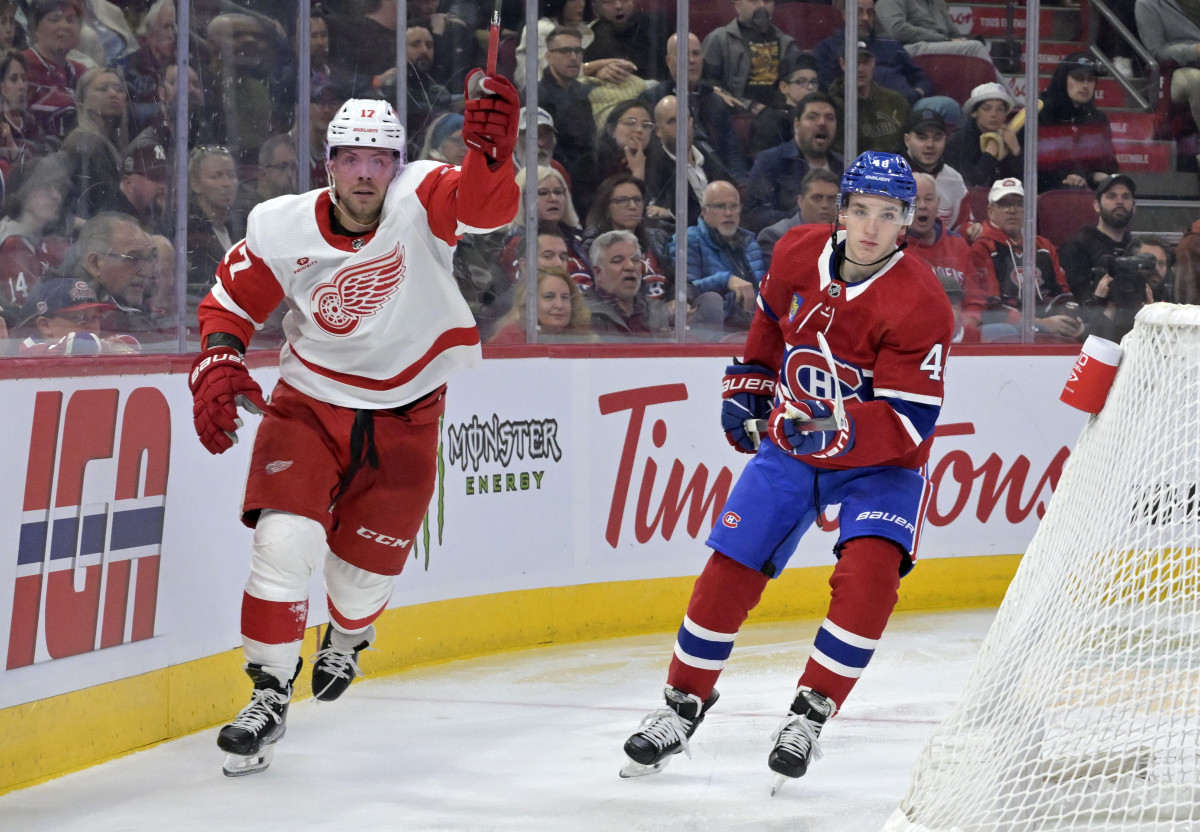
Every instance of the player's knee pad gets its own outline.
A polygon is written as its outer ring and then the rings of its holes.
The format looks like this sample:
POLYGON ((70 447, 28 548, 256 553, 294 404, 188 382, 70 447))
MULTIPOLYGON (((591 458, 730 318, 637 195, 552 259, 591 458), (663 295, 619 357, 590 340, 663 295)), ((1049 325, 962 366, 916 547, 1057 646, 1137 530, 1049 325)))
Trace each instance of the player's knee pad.
POLYGON ((324 571, 325 583, 331 615, 340 630, 351 633, 365 630, 385 607, 391 595, 395 576, 369 572, 353 565, 330 553, 326 558, 324 571))
POLYGON ((252 551, 250 576, 245 591, 254 597, 270 601, 299 601, 308 598, 308 581, 328 548, 324 527, 316 521, 299 515, 273 510, 266 510, 261 513, 255 529, 252 551))

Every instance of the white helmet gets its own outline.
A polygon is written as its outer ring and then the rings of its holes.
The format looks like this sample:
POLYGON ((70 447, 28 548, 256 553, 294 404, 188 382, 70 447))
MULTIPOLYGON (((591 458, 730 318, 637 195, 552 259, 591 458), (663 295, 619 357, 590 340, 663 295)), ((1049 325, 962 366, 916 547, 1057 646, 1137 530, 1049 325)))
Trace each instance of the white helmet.
POLYGON ((347 146, 394 150, 404 155, 406 139, 405 131, 392 107, 387 101, 374 99, 352 99, 347 100, 328 124, 326 135, 327 155, 330 148, 347 146))

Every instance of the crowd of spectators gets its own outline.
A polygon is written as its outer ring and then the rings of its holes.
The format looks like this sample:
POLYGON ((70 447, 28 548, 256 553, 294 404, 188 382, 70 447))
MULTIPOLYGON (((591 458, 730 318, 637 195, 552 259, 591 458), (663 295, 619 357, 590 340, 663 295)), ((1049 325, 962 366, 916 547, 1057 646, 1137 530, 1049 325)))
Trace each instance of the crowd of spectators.
MULTIPOLYGON (((536 309, 539 339, 650 338, 716 340, 744 337, 774 244, 796 224, 835 222, 847 106, 856 107, 857 148, 901 153, 917 175, 918 201, 907 252, 928 259, 959 310, 961 340, 1020 339, 1022 211, 1026 195, 1057 189, 1094 191, 1098 220, 1061 249, 1039 236, 1036 331, 1069 340, 1095 331, 1119 337, 1130 316, 1115 302, 1110 259, 1143 252, 1158 264, 1144 279, 1146 299, 1175 297, 1171 243, 1130 234, 1137 185, 1119 170, 1109 118, 1096 100, 1102 68, 1088 51, 1062 60, 1038 103, 1038 182, 1023 183, 1023 114, 1001 74, 959 101, 938 88, 913 57, 947 53, 991 60, 986 42, 959 34, 944 0, 854 0, 859 39, 853 93, 845 88, 844 32, 836 31, 805 52, 795 32, 775 21, 773 0, 731 0, 728 20, 702 35, 687 33, 687 67, 678 66, 675 20, 644 0, 539 0, 537 30, 526 33, 518 4, 504 5, 505 70, 523 87, 526 61, 537 62, 537 160, 527 160, 524 129, 516 150, 519 186, 536 192, 536 218, 520 212, 508 229, 464 238, 455 255, 454 275, 488 343, 521 343, 536 309), (676 85, 681 69, 688 74, 688 111, 679 113, 676 85), (538 264, 526 269, 526 228, 537 235, 538 264), (687 246, 687 272, 676 274, 676 245, 687 246), (676 175, 686 178, 687 205, 676 205, 676 175), (685 130, 686 159, 676 159, 678 131, 685 130), (972 187, 987 192, 986 209, 969 198, 972 187)), ((404 41, 408 157, 462 163, 463 80, 485 61, 490 5, 458 0, 409 0, 403 20, 397 0, 314 1, 308 22, 309 101, 297 102, 301 29, 290 4, 265 0, 196 0, 191 5, 186 92, 189 122, 178 126, 177 0, 0 0, 0 316, 12 354, 26 338, 43 354, 61 354, 42 342, 56 331, 52 306, 78 295, 96 339, 78 338, 79 350, 104 351, 108 334, 130 335, 135 349, 172 349, 255 205, 281 195, 328 184, 322 145, 327 124, 347 97, 397 99, 400 78, 395 43, 404 41), (88 291, 62 289, 39 295, 39 283, 59 280, 87 283, 88 291), (180 223, 187 231, 177 270, 172 239, 180 223), (175 158, 179 130, 186 131, 187 156, 175 158)), ((1154 53, 1181 65, 1169 87, 1172 99, 1199 112, 1200 56, 1200 23, 1173 0, 1137 0, 1137 21, 1154 53), (1197 36, 1186 51, 1164 31, 1197 36)))

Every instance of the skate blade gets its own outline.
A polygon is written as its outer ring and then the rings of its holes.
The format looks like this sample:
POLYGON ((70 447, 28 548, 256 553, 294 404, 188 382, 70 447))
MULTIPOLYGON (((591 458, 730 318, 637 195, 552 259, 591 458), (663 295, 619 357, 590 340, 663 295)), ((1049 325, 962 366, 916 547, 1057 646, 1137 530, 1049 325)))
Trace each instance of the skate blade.
POLYGON ((785 784, 795 779, 781 774, 776 774, 775 778, 772 784, 770 795, 773 797, 782 789, 785 784))
POLYGON ((650 765, 641 764, 628 759, 619 772, 620 778, 627 779, 651 775, 662 771, 667 765, 671 758, 667 757, 655 763, 650 765))
POLYGON ((223 766, 223 774, 228 777, 240 777, 260 772, 266 769, 273 760, 274 744, 263 747, 259 753, 251 755, 240 755, 229 753, 225 755, 223 766))

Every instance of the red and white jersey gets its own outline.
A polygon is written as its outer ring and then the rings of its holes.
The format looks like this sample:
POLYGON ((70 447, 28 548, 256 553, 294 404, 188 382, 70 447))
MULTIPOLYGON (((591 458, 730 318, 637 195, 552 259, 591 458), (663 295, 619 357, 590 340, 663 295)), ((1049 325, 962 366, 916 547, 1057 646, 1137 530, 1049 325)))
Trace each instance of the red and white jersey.
POLYGON ((846 411, 856 422, 855 444, 850 451, 834 458, 810 461, 814 466, 841 469, 887 464, 914 469, 924 464, 943 397, 945 363, 954 329, 953 313, 945 292, 930 268, 922 259, 902 252, 894 253, 873 276, 854 284, 838 278, 837 258, 827 225, 793 227, 774 247, 771 268, 760 287, 759 305, 747 340, 745 362, 774 369, 779 375, 778 396, 791 400, 812 399, 834 400, 834 381, 816 336, 823 332, 833 355, 846 411))
POLYGON ((272 199, 255 207, 248 217, 246 238, 232 247, 217 270, 218 281, 199 309, 203 335, 227 331, 247 342, 281 300, 288 306, 282 324, 287 341, 280 353, 280 376, 299 391, 325 402, 352 408, 390 408, 414 401, 442 385, 456 369, 477 363, 481 356, 479 336, 473 317, 452 276, 452 255, 460 234, 491 231, 512 220, 519 197, 510 162, 492 171, 470 153, 463 169, 425 160, 407 165, 387 188, 380 221, 375 231, 355 238, 333 233, 330 223, 330 197, 326 188, 272 199))

